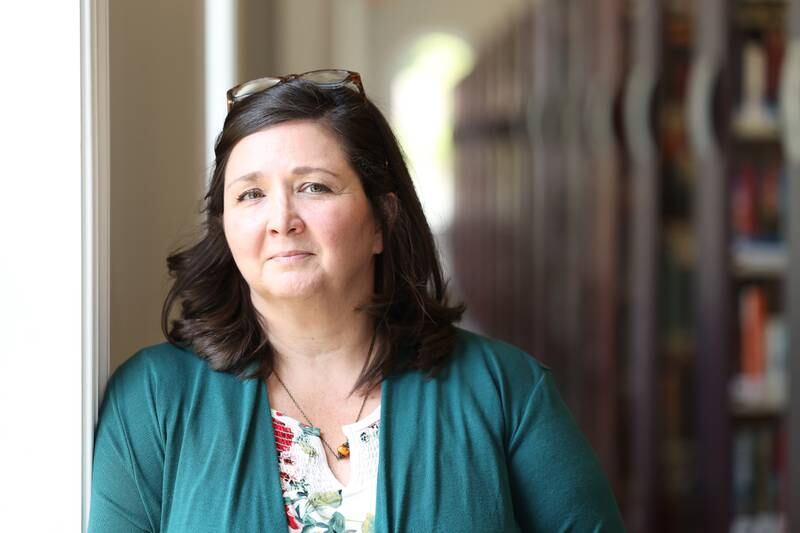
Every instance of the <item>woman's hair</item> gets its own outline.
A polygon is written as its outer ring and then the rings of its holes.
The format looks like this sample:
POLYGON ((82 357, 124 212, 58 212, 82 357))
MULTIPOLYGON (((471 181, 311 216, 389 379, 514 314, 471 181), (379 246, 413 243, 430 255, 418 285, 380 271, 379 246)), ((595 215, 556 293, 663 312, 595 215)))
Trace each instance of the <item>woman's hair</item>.
POLYGON ((232 150, 245 137, 271 126, 293 120, 314 120, 336 136, 350 164, 359 177, 372 210, 384 236, 384 252, 375 256, 375 285, 372 301, 360 309, 373 317, 379 341, 353 390, 374 386, 390 373, 414 368, 435 376, 452 354, 456 336, 454 324, 464 312, 463 305, 449 306, 435 243, 397 141, 385 118, 371 101, 349 88, 324 89, 308 81, 292 80, 246 98, 233 106, 215 143, 215 163, 211 183, 205 196, 203 236, 196 244, 173 252, 167 259, 168 270, 174 281, 162 307, 162 330, 170 343, 191 348, 216 370, 230 372, 242 378, 265 378, 272 370, 273 356, 263 323, 250 298, 250 289, 234 262, 223 231, 223 198, 225 169, 232 150), (171 310, 180 300, 180 318, 169 321, 171 310))

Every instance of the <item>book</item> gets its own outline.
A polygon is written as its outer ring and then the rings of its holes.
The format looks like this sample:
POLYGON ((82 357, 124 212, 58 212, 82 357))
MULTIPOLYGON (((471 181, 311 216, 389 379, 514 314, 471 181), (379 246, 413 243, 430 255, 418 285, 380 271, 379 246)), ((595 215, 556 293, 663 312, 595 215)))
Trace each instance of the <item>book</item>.
POLYGON ((733 179, 732 202, 732 219, 734 236, 738 239, 752 239, 760 232, 757 213, 757 177, 755 167, 746 161, 739 165, 733 179))
POLYGON ((743 288, 740 297, 740 330, 741 334, 740 345, 740 368, 743 375, 752 378, 761 378, 765 374, 766 358, 766 336, 767 302, 763 288, 756 286, 748 286, 743 288))

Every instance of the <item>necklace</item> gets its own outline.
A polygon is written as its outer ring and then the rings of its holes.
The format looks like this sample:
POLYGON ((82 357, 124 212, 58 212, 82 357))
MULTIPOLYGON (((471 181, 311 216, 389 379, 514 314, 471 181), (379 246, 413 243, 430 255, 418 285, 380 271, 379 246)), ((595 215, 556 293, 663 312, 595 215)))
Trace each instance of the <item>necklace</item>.
MULTIPOLYGON (((344 459, 349 458, 350 452, 349 439, 342 443, 334 450, 323 437, 320 430, 319 438, 325 446, 338 461, 344 459)), ((307 424, 318 429, 310 420, 278 374, 273 370, 272 372, 287 394, 305 419, 307 424)), ((377 336, 377 328, 373 331, 367 355, 367 359, 363 365, 369 364, 377 336)), ((372 389, 371 387, 365 394, 355 422, 359 422, 367 399, 372 389)))
MULTIPOLYGON (((329 445, 320 432, 319 437, 322 442, 337 460, 345 459, 349 458, 350 452, 349 439, 337 446, 336 451, 329 445)), ((294 404, 303 416, 309 426, 316 427, 310 420, 293 396, 286 385, 281 379, 276 372, 272 371, 278 381, 284 389, 294 404)), ((357 423, 360 419, 370 390, 365 395, 355 421, 357 423)))

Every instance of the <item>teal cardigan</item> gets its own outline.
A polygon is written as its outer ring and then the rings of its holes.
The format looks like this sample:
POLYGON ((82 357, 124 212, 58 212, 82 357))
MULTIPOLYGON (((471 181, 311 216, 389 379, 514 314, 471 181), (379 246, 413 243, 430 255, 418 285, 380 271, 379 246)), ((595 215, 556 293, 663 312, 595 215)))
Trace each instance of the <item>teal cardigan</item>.
MULTIPOLYGON (((374 532, 387 532, 610 532, 625 531, 614 497, 593 453, 560 398, 548 369, 520 349, 459 329, 456 353, 445 373, 432 380, 415 371, 389 375, 382 385, 379 471, 374 532)), ((96 431, 89 532, 287 532, 267 391, 263 381, 241 379, 214 370, 193 353, 166 343, 141 350, 115 372, 108 385, 96 431)))

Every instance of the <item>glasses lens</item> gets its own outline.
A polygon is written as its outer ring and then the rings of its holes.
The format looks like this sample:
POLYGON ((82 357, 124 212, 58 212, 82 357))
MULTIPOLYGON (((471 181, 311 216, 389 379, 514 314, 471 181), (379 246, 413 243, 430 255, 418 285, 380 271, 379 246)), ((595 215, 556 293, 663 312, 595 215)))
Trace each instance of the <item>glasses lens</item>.
POLYGON ((232 97, 235 99, 241 98, 269 88, 277 84, 281 81, 280 78, 260 78, 262 79, 253 80, 245 83, 240 86, 233 92, 232 97))
POLYGON ((320 70, 318 71, 313 71, 300 76, 302 78, 313 82, 320 85, 333 85, 331 86, 339 85, 347 81, 351 74, 346 70, 320 70))

